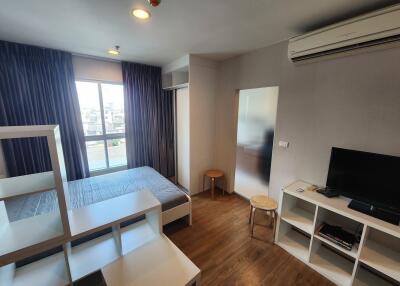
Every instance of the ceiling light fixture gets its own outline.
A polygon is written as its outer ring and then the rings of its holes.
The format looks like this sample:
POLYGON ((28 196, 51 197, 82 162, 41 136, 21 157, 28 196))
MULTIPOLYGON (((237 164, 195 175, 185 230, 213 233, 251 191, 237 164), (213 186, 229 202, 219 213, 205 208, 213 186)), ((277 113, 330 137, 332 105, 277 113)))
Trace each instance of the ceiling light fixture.
POLYGON ((150 18, 150 13, 147 11, 143 9, 137 8, 132 11, 132 15, 136 17, 137 18, 144 20, 150 18))
POLYGON ((108 50, 108 54, 115 56, 118 56, 120 53, 119 48, 121 47, 117 45, 118 46, 114 46, 116 47, 108 50))

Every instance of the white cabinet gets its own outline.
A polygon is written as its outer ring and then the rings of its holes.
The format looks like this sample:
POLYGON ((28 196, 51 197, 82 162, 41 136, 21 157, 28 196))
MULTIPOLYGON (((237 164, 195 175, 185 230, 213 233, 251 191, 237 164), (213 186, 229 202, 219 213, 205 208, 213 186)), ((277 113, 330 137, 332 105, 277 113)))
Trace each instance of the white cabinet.
POLYGON ((280 205, 280 216, 275 239, 276 243, 284 249, 336 284, 341 285, 387 285, 400 284, 400 227, 348 208, 349 199, 342 197, 329 199, 316 192, 310 191, 298 192, 299 189, 307 190, 312 185, 303 181, 297 181, 284 188, 280 205), (352 233, 361 232, 361 239, 359 244, 355 244, 351 250, 347 250, 320 236, 317 231, 323 222, 333 225, 338 225, 352 233))

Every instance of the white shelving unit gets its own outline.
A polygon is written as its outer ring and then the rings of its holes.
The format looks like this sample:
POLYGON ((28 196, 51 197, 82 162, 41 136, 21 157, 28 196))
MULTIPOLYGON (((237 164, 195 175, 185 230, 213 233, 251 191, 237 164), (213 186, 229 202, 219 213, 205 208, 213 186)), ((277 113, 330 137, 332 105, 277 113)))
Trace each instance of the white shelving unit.
POLYGON ((30 127, 0 127, 0 139, 42 136, 47 136, 54 171, 45 173, 0 180, 0 285, 11 286, 29 285, 34 286, 50 285, 55 286, 73 285, 72 283, 92 273, 101 270, 109 285, 128 286, 134 281, 134 285, 155 285, 162 280, 164 285, 187 285, 200 282, 200 271, 162 232, 161 203, 147 190, 120 196, 77 209, 67 210, 63 186, 66 181, 58 126, 32 126, 30 127), (57 189, 60 212, 41 215, 10 223, 9 224, 3 200, 9 198, 52 189, 57 189), (61 246, 63 251, 17 268, 14 262, 28 257, 61 246), (72 241, 80 240, 80 244, 72 247, 72 241), (92 235, 97 238, 88 240, 92 235))
POLYGON ((343 197, 329 199, 318 193, 309 191, 311 184, 299 180, 284 188, 280 205, 280 216, 275 239, 276 243, 284 249, 336 284, 341 285, 387 285, 400 284, 400 227, 350 209, 347 206, 350 200, 343 197), (351 232, 361 231, 361 240, 359 244, 353 246, 352 250, 347 250, 320 236, 317 231, 323 222, 334 225, 338 225, 351 232), (302 192, 297 191, 300 189, 307 190, 302 192))
MULTIPOLYGON (((57 125, 43 125, 39 126, 26 126, 0 127, 0 139, 13 139, 33 137, 46 137, 52 168, 52 172, 46 172, 23 176, 0 179, 0 261, 1 273, 7 283, 12 285, 13 281, 18 285, 19 281, 25 281, 24 275, 28 272, 23 270, 29 268, 16 269, 14 263, 17 261, 61 245, 66 242, 70 234, 69 226, 67 216, 67 208, 64 190, 64 184, 66 181, 66 174, 63 153, 60 138, 60 133, 57 125), (39 192, 47 192, 51 190, 56 190, 58 203, 58 211, 13 222, 9 222, 3 201, 14 197, 23 196, 39 192)), ((49 271, 49 278, 42 274, 34 277, 42 276, 44 282, 54 276, 52 271, 49 271)), ((30 267, 36 267, 35 264, 30 267)))

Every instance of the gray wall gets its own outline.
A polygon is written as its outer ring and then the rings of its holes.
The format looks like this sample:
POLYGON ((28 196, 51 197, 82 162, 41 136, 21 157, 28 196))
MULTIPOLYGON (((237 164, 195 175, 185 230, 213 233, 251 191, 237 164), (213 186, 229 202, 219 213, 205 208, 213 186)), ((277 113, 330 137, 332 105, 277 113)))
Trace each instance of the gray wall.
POLYGON ((228 174, 230 188, 232 192, 235 161, 235 96, 237 89, 243 89, 267 86, 280 86, 271 176, 270 195, 278 199, 282 187, 296 179, 303 179, 312 183, 325 184, 331 147, 335 146, 400 156, 400 48, 377 51, 308 64, 294 65, 287 60, 287 41, 223 62, 219 68, 219 78, 216 102, 216 166, 228 174), (279 140, 290 141, 289 149, 282 149, 277 146, 279 140))

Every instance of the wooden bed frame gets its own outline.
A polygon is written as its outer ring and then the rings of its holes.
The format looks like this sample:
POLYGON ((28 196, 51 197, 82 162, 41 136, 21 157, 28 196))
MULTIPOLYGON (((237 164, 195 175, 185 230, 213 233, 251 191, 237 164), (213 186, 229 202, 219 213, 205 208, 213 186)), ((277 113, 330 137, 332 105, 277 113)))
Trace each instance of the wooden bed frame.
POLYGON ((175 207, 162 212, 162 224, 163 226, 178 219, 183 217, 188 216, 188 223, 191 227, 192 223, 192 202, 190 197, 186 194, 185 194, 188 200, 186 203, 179 205, 175 207))

